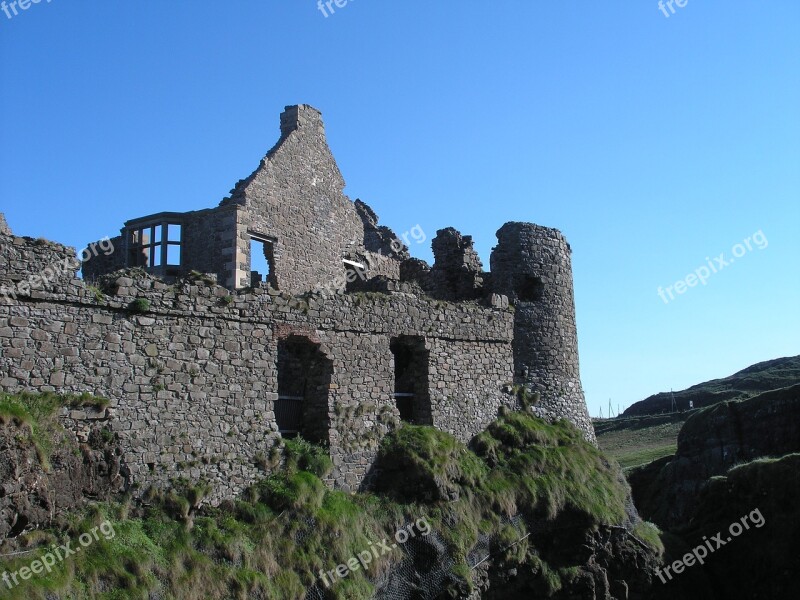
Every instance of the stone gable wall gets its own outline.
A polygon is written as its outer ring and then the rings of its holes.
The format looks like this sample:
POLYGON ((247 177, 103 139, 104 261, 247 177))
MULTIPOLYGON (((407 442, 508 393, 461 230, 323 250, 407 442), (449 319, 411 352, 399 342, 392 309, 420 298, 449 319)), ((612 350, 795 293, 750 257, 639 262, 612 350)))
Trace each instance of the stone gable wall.
POLYGON ((364 227, 353 202, 343 193, 345 183, 327 143, 320 113, 309 106, 288 107, 282 116, 282 138, 251 176, 239 184, 226 204, 235 203, 242 207, 235 234, 238 242, 236 287, 249 286, 250 238, 253 233, 274 239, 274 268, 279 289, 293 293, 302 293, 337 279, 346 270, 341 260, 349 247, 363 247, 364 227))

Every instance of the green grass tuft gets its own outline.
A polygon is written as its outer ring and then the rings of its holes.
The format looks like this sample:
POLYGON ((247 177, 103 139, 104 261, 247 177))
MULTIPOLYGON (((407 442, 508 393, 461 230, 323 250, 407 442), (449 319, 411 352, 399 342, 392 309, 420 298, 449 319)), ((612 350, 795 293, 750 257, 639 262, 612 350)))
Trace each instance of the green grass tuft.
POLYGON ((18 394, 0 394, 0 423, 11 422, 27 430, 31 441, 36 449, 39 460, 45 470, 50 470, 49 462, 54 446, 62 441, 63 429, 58 422, 57 413, 62 407, 104 409, 109 405, 108 399, 95 397, 89 394, 73 395, 59 395, 52 393, 35 394, 25 392, 18 394))
POLYGON ((655 524, 645 521, 641 521, 634 526, 633 533, 637 538, 645 543, 656 552, 659 557, 663 556, 665 548, 661 538, 661 532, 655 524))
POLYGON ((149 300, 144 298, 138 298, 129 303, 129 308, 133 313, 143 314, 149 312, 151 308, 151 304, 149 300))

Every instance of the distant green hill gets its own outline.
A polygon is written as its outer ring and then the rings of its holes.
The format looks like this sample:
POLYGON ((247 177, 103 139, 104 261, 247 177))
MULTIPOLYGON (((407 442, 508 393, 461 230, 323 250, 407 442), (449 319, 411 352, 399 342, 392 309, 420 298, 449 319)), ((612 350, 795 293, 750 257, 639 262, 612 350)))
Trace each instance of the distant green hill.
POLYGON ((674 454, 676 450, 678 434, 688 416, 697 411, 688 411, 683 413, 625 418, 594 420, 593 423, 600 448, 607 454, 617 460, 625 470, 644 465, 660 458, 674 454))
POLYGON ((766 391, 790 386, 800 383, 800 356, 775 359, 755 364, 728 377, 699 384, 682 391, 658 393, 634 404, 623 412, 622 417, 653 415, 672 412, 672 395, 679 411, 686 411, 691 400, 696 408, 701 408, 728 400, 744 400, 766 391))

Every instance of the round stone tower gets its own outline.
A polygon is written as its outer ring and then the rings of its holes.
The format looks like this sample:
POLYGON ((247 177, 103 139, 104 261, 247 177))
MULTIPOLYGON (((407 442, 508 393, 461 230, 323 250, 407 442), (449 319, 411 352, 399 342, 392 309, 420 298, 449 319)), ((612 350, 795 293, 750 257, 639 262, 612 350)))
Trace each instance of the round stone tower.
POLYGON ((596 442, 580 379, 570 245, 559 231, 529 223, 508 222, 497 231, 498 243, 491 254, 491 287, 495 293, 507 295, 516 307, 514 339, 515 383, 526 385, 531 391, 539 393, 540 397, 533 409, 538 416, 567 419, 576 425, 592 443, 596 442))

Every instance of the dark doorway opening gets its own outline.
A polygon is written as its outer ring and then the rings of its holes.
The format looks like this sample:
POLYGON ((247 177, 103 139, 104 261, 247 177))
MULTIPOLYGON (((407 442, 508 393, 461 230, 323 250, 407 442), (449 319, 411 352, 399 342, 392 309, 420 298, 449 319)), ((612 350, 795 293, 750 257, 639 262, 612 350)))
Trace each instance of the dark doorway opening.
POLYGON ((402 420, 411 423, 425 425, 432 425, 432 416, 429 389, 429 353, 425 348, 424 339, 420 337, 404 336, 391 340, 390 349, 394 356, 395 370, 395 401, 402 420))
POLYGON ((333 369, 331 361, 321 351, 318 345, 305 338, 299 337, 291 337, 278 343, 278 399, 275 405, 275 414, 280 433, 286 438, 302 437, 309 442, 327 446, 329 442, 330 417, 328 396, 333 369))

